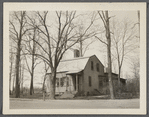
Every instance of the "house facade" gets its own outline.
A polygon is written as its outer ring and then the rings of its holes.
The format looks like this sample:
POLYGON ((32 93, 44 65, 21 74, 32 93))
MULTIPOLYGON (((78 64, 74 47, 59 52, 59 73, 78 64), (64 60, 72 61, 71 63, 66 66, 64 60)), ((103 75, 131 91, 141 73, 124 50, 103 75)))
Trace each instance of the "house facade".
MULTIPOLYGON (((57 71, 56 80, 56 85, 55 83, 56 89, 56 94, 61 94, 67 91, 74 93, 80 93, 80 95, 84 95, 88 94, 88 95, 103 94, 107 94, 108 92, 108 87, 107 89, 108 84, 108 80, 105 73, 104 72, 104 67, 103 65, 98 58, 94 55, 93 56, 85 57, 79 57, 72 59, 60 61, 57 71)), ((50 73, 47 74, 46 83, 46 89, 49 94, 50 85, 49 81, 50 73)))

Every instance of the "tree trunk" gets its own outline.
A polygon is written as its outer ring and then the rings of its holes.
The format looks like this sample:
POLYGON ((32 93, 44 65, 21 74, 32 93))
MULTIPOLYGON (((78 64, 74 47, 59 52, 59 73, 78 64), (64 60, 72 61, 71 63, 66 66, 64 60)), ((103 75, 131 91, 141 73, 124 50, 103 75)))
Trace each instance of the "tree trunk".
POLYGON ((21 92, 23 96, 23 85, 24 73, 24 65, 23 65, 22 69, 22 73, 21 86, 21 92))
POLYGON ((50 79, 50 99, 53 100, 55 99, 55 86, 56 76, 56 72, 51 72, 50 79))
POLYGON ((8 74, 10 75, 9 78, 9 92, 11 96, 11 82, 12 76, 11 78, 12 74, 12 67, 13 63, 11 59, 10 73, 8 74))
POLYGON ((34 76, 34 70, 35 60, 34 55, 35 57, 34 53, 35 55, 35 40, 34 42, 35 38, 35 28, 34 30, 34 35, 33 40, 33 44, 32 57, 32 67, 31 71, 32 69, 31 74, 31 79, 30 90, 30 94, 31 96, 34 92, 33 82, 34 76))
POLYGON ((13 84, 13 95, 15 92, 15 77, 16 77, 14 73, 13 84))
POLYGON ((42 90, 43 92, 45 90, 45 86, 46 74, 45 74, 43 83, 42 90))
POLYGON ((18 98, 20 97, 20 88, 19 75, 20 59, 21 47, 22 35, 23 25, 23 21, 25 13, 25 11, 24 11, 22 12, 21 13, 20 26, 19 33, 19 37, 17 37, 18 42, 17 43, 17 49, 16 62, 16 89, 15 93, 16 93, 15 97, 18 98))
POLYGON ((30 90, 30 95, 32 95, 34 93, 33 84, 34 71, 34 55, 32 55, 32 68, 31 77, 30 90))
POLYGON ((9 93, 11 96, 11 78, 10 76, 9 83, 9 93))
MULTIPOLYGON (((21 60, 20 62, 20 66, 19 71, 20 69, 19 74, 19 82, 20 86, 21 86, 22 78, 22 72, 21 74, 22 70, 21 60)), ((20 94, 21 92, 21 87, 20 88, 20 94)))
POLYGON ((109 19, 108 15, 108 11, 105 11, 106 23, 107 24, 106 31, 107 45, 108 43, 107 47, 108 61, 108 75, 109 81, 110 95, 111 99, 114 99, 113 85, 112 80, 112 72, 111 59, 111 43, 110 30, 109 19))
POLYGON ((78 56, 83 57, 83 49, 82 44, 83 46, 82 37, 81 35, 80 42, 80 55, 78 56))
POLYGON ((139 33, 139 42, 140 40, 140 11, 138 11, 138 21, 139 25, 138 23, 139 33))
POLYGON ((108 73, 109 83, 110 95, 111 99, 114 99, 113 84, 112 79, 112 75, 111 71, 112 73, 111 66, 111 58, 109 46, 108 48, 107 46, 108 50, 108 56, 109 54, 108 59, 108 73))
POLYGON ((33 75, 32 73, 31 77, 30 90, 30 95, 32 95, 34 93, 33 88, 33 75))
POLYGON ((121 68, 119 68, 118 79, 118 90, 119 88, 118 92, 121 93, 121 85, 120 80, 121 72, 121 68))
POLYGON ((19 40, 18 39, 19 43, 18 41, 18 46, 16 58, 16 83, 15 87, 16 87, 15 93, 15 97, 18 98, 20 97, 20 89, 19 76, 20 60, 20 49, 21 51, 20 46, 21 41, 19 40))

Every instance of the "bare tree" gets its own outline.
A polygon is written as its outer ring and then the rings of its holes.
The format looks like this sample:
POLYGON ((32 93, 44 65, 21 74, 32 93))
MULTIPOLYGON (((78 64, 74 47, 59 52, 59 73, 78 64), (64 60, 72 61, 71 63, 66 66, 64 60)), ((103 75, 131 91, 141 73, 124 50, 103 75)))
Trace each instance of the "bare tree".
POLYGON ((13 48, 12 50, 12 44, 11 42, 10 49, 10 53, 9 51, 10 54, 9 59, 10 63, 10 67, 9 78, 9 90, 11 96, 11 86, 12 82, 11 84, 12 79, 13 65, 14 60, 14 56, 12 52, 13 48))
POLYGON ((33 86, 34 71, 37 65, 41 63, 41 61, 36 62, 37 61, 37 58, 35 58, 35 55, 33 59, 33 55, 32 54, 31 61, 33 62, 31 63, 31 67, 29 66, 28 59, 27 58, 30 58, 27 55, 24 56, 25 57, 26 66, 27 66, 27 68, 24 67, 25 70, 27 70, 29 73, 31 77, 31 81, 30 81, 30 95, 32 95, 34 93, 34 87, 33 86), (34 59, 34 60, 33 60, 34 59))
POLYGON ((114 99, 113 85, 112 82, 112 67, 111 63, 112 65, 111 60, 111 35, 110 28, 110 24, 109 19, 112 17, 109 17, 108 12, 108 11, 103 12, 105 11, 98 11, 98 13, 104 25, 105 31, 106 35, 105 33, 106 39, 106 41, 104 41, 98 37, 96 35, 95 37, 107 46, 107 51, 108 65, 108 71, 109 85, 111 99, 114 99))
POLYGON ((12 86, 13 84, 12 89, 14 95, 15 92, 15 79, 16 77, 14 72, 13 81, 13 82, 12 86))
POLYGON ((140 62, 138 57, 137 57, 131 60, 131 67, 133 75, 133 82, 135 87, 134 88, 134 94, 137 94, 139 96, 138 94, 140 93, 140 62))
POLYGON ((130 72, 131 70, 132 74, 126 74, 127 80, 127 91, 131 92, 133 96, 138 97, 139 97, 140 91, 140 64, 139 57, 138 56, 134 56, 131 58, 129 58, 130 68, 130 72))
MULTIPOLYGON (((35 56, 38 56, 36 57, 40 58, 46 62, 50 67, 51 74, 49 79, 50 83, 50 99, 55 99, 55 90, 56 74, 57 68, 59 64, 59 63, 66 51, 79 42, 80 36, 78 32, 76 30, 78 26, 77 23, 77 19, 79 16, 80 15, 76 15, 76 11, 69 11, 71 12, 65 11, 61 11, 51 12, 46 11, 42 12, 36 12, 37 19, 38 25, 36 25, 36 27, 39 33, 39 41, 34 40, 40 49, 41 51, 40 53, 36 53, 35 56), (56 23, 51 23, 50 25, 50 20, 48 20, 52 17, 56 17, 56 23), (53 14, 53 16, 50 17, 50 14, 53 14)), ((31 17, 30 20, 32 20, 31 17)))
MULTIPOLYGON (((78 32, 80 39, 79 40, 79 44, 80 56, 83 57, 88 48, 95 40, 91 40, 93 36, 94 38, 95 34, 96 36, 97 30, 93 30, 92 28, 94 23, 97 19, 96 18, 97 14, 94 12, 92 12, 91 16, 90 20, 91 18, 90 25, 87 27, 85 27, 85 23, 82 19, 81 21, 81 25, 80 23, 78 28, 79 32, 78 32), (85 43, 87 39, 88 41, 90 38, 90 42, 89 43, 85 43)), ((87 15, 89 15, 88 13, 87 15)))
POLYGON ((118 68, 118 78, 119 92, 119 94, 121 90, 120 86, 121 88, 120 83, 121 85, 120 80, 121 74, 123 63, 127 56, 130 52, 138 47, 138 41, 136 39, 136 29, 132 28, 132 25, 133 23, 129 21, 126 18, 125 20, 120 22, 116 21, 113 20, 113 23, 111 23, 111 29, 112 37, 111 35, 112 43, 112 52, 114 56, 113 56, 117 62, 118 68))
POLYGON ((22 95, 23 93, 23 89, 24 77, 24 64, 22 64, 21 77, 19 78, 21 78, 20 82, 21 90, 22 95))
POLYGON ((133 75, 134 78, 139 79, 140 77, 140 62, 139 57, 133 57, 135 58, 131 58, 130 63, 131 67, 130 67, 132 71, 133 75))
POLYGON ((20 90, 19 77, 20 57, 21 48, 21 44, 23 37, 25 34, 29 29, 26 28, 26 12, 24 11, 17 11, 19 12, 14 12, 9 16, 11 16, 9 22, 10 27, 9 30, 12 36, 13 36, 13 40, 17 43, 17 47, 15 48, 17 48, 16 52, 17 50, 16 55, 16 62, 15 66, 16 64, 15 70, 16 68, 16 80, 15 78, 16 82, 15 87, 16 88, 15 93, 15 97, 18 98, 20 97, 20 90))
MULTIPOLYGON (((34 73, 35 69, 40 62, 41 61, 37 62, 38 59, 35 55, 36 52, 38 48, 37 49, 37 45, 35 41, 35 40, 38 41, 38 36, 37 38, 38 34, 36 28, 34 27, 31 28, 34 30, 30 30, 26 36, 26 42, 25 40, 26 45, 25 43, 26 46, 25 51, 28 51, 25 53, 24 51, 24 55, 28 71, 29 72, 31 77, 30 88, 30 94, 31 96, 34 92, 33 81, 34 77, 34 73), (31 68, 29 65, 27 60, 29 57, 27 59, 27 52, 29 56, 30 54, 31 56, 31 68)), ((33 22, 34 26, 35 26, 35 22, 33 22)))

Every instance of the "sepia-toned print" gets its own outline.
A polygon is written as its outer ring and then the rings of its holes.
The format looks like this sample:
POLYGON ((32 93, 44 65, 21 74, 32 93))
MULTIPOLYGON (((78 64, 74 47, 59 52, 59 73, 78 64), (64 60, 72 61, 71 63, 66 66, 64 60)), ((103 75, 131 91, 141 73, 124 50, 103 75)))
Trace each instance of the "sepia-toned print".
MULTIPOLYGON (((146 78, 140 79, 144 76, 146 76, 146 72, 141 70, 145 65, 142 60, 145 60, 146 49, 145 46, 145 28, 143 15, 146 13, 141 9, 144 4, 134 4, 134 6, 140 6, 140 8, 132 7, 132 9, 122 10, 118 7, 118 4, 114 3, 117 9, 111 8, 106 9, 86 8, 84 4, 79 4, 80 6, 67 9, 68 4, 63 4, 63 9, 61 8, 47 9, 38 8, 34 5, 36 9, 33 8, 24 10, 20 8, 16 9, 11 8, 7 11, 7 19, 5 22, 7 25, 4 40, 8 37, 7 49, 8 53, 7 74, 9 73, 8 78, 4 77, 4 84, 8 83, 6 90, 4 85, 4 97, 7 102, 4 102, 4 114, 27 114, 28 111, 31 114, 100 114, 119 114, 134 113, 138 110, 137 114, 145 114, 146 112, 145 105, 146 101, 144 96, 146 96, 145 91, 146 78), (82 109, 86 111, 81 112, 82 109), (83 10, 80 9, 81 5, 83 10), (143 102, 141 106, 140 102, 143 102), (113 108, 115 111, 112 112, 113 108)), ((126 4, 121 4, 123 8, 127 6, 126 4)), ((107 6, 111 6, 107 2, 107 6)))

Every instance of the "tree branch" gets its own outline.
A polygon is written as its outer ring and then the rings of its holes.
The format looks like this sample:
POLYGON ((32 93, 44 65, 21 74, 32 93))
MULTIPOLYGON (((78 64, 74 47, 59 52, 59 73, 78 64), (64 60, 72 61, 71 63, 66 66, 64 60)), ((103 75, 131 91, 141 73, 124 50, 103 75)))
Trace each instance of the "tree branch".
POLYGON ((96 36, 95 36, 97 39, 106 45, 109 45, 107 43, 103 41, 99 38, 96 36))

